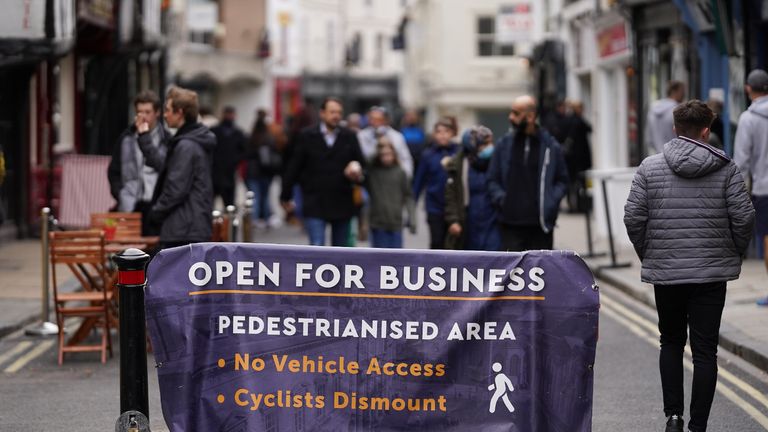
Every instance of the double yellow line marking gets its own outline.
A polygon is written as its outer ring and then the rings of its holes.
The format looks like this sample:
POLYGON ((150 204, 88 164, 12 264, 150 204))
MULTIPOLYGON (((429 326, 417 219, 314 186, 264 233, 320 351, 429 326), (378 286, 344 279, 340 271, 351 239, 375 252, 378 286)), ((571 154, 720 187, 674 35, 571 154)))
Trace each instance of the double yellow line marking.
MULTIPOLYGON (((3 370, 6 373, 14 373, 20 370, 30 362, 44 353, 53 346, 57 342, 54 340, 45 340, 32 349, 21 356, 3 370)), ((13 349, 16 350, 23 351, 27 346, 21 347, 24 349, 19 349, 22 344, 26 343, 31 344, 29 341, 22 341, 13 349)))
MULTIPOLYGON (((765 413, 768 408, 768 398, 757 389, 734 374, 719 366, 717 391, 743 410, 759 424, 768 431, 768 417, 765 413), (730 387, 731 385, 748 395, 758 404, 756 406, 743 398, 730 387)), ((606 314, 639 337, 655 347, 659 347, 659 332, 656 324, 643 317, 606 295, 604 290, 601 294, 601 312, 606 314)), ((690 359, 691 351, 687 344, 685 349, 688 356, 684 361, 684 365, 688 370, 693 371, 693 365, 690 359)))

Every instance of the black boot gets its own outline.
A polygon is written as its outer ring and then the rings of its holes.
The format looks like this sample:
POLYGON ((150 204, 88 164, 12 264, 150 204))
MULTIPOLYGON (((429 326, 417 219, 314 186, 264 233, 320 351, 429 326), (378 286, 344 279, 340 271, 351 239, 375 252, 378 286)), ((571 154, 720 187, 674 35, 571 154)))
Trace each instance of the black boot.
POLYGON ((665 432, 684 432, 684 421, 682 416, 677 415, 673 415, 668 418, 666 425, 665 432))

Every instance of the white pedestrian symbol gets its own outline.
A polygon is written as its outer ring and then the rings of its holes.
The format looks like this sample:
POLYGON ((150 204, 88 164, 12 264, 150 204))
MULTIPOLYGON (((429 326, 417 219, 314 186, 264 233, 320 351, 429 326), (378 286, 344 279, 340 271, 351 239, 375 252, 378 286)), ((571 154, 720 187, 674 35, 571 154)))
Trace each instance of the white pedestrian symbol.
POLYGON ((491 399, 489 409, 490 413, 494 413, 499 399, 501 397, 510 413, 514 411, 514 407, 509 399, 507 392, 515 391, 513 385, 510 379, 505 374, 501 373, 502 367, 500 363, 496 362, 492 366, 493 371, 497 373, 494 379, 494 384, 489 385, 488 390, 491 391, 495 391, 491 399))

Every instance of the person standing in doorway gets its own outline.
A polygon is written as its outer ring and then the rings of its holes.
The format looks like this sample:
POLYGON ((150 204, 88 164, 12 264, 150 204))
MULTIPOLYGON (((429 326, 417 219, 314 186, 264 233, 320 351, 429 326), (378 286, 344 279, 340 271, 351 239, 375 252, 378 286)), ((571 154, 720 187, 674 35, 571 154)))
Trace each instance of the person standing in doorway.
POLYGON ((581 102, 576 101, 571 104, 571 114, 569 118, 569 126, 568 137, 563 146, 564 156, 568 170, 569 180, 569 189, 567 197, 568 207, 571 212, 585 212, 587 203, 584 198, 586 185, 584 172, 592 168, 592 157, 589 137, 592 132, 592 127, 583 115, 583 106, 581 102))
MULTIPOLYGON (((752 103, 747 111, 743 112, 739 118, 734 145, 734 161, 740 169, 744 177, 751 185, 751 191, 753 202, 756 212, 756 223, 755 232, 758 243, 764 247, 764 257, 766 269, 768 269, 768 74, 765 70, 755 69, 748 75, 746 90, 752 103)), ((768 297, 762 297, 756 302, 760 306, 768 306, 768 297)))
POLYGON ((666 97, 653 102, 648 111, 645 132, 645 138, 646 144, 649 149, 653 149, 656 153, 662 153, 664 145, 669 142, 677 136, 674 131, 673 118, 673 109, 685 99, 685 84, 680 81, 670 81, 667 86, 666 93, 666 97))
POLYGON ((637 169, 625 207, 624 221, 629 237, 642 264, 641 277, 643 282, 653 284, 660 331, 660 371, 667 432, 683 432, 684 420, 683 357, 688 333, 690 337, 694 368, 691 398, 689 430, 693 432, 705 432, 717 382, 717 351, 720 323, 726 295, 726 283, 739 277, 743 257, 752 235, 755 213, 739 169, 724 153, 707 144, 714 113, 705 103, 693 99, 674 109, 674 127, 678 137, 665 144, 663 152, 646 158, 637 169))
POLYGON ((521 251, 543 249, 547 250, 553 248, 553 232, 558 215, 560 202, 567 192, 569 179, 561 147, 551 135, 537 125, 537 106, 534 98, 526 95, 518 97, 513 102, 509 117, 513 129, 498 141, 491 160, 488 175, 488 187, 492 202, 498 208, 502 250, 509 251, 521 251))
POLYGON ((356 135, 339 125, 343 115, 343 106, 340 100, 335 98, 328 98, 321 104, 319 125, 308 128, 301 132, 294 147, 293 154, 284 175, 281 196, 281 202, 286 212, 291 212, 295 206, 291 200, 293 186, 297 183, 301 185, 303 204, 304 225, 307 231, 310 245, 324 245, 326 226, 331 225, 333 246, 347 246, 350 229, 350 222, 355 213, 355 205, 353 199, 353 184, 361 182, 363 178, 362 168, 363 156, 356 135))

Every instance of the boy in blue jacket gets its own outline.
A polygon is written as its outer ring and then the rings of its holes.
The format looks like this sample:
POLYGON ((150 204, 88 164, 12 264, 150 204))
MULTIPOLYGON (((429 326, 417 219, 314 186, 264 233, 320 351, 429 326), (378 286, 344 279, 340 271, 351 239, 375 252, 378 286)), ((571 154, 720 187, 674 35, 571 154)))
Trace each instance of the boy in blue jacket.
POLYGON ((427 221, 430 231, 430 249, 443 249, 448 227, 444 217, 445 207, 445 187, 448 175, 444 168, 443 159, 449 160, 458 151, 458 145, 451 140, 457 135, 457 126, 455 120, 449 117, 443 117, 435 124, 433 134, 433 144, 422 154, 414 180, 413 193, 414 201, 417 202, 422 191, 426 188, 425 203, 427 215, 427 221))

